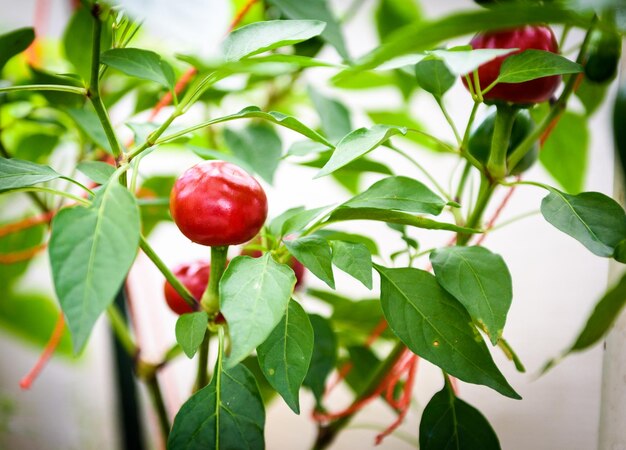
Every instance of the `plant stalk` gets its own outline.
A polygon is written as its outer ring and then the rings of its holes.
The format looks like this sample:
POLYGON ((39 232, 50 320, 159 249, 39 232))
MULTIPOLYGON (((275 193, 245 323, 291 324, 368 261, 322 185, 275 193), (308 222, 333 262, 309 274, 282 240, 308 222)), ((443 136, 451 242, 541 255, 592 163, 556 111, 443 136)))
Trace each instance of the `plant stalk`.
POLYGON ((220 308, 220 303, 219 284, 227 264, 227 260, 228 246, 213 246, 211 249, 211 256, 209 280, 207 287, 202 297, 201 302, 202 308, 210 314, 214 314, 218 312, 220 308))
POLYGON ((509 146, 510 138, 517 111, 515 108, 507 104, 499 104, 497 110, 489 157, 486 168, 489 174, 492 178, 497 180, 505 178, 508 172, 507 167, 507 151, 509 146))
POLYGON ((171 426, 161 390, 156 374, 145 381, 147 387, 153 404, 157 413, 160 428, 166 442, 169 436, 171 426))

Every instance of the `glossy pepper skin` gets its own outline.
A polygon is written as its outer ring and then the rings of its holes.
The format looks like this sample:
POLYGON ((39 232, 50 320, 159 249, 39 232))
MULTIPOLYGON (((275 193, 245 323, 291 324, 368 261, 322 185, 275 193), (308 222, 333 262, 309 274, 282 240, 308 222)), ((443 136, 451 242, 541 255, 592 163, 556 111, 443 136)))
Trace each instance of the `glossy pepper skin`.
MULTIPOLYGON (((293 257, 291 257, 287 263, 292 269, 296 277, 296 281, 295 288, 296 290, 302 287, 304 282, 305 274, 306 270, 303 264, 293 257)), ((244 248, 241 252, 241 255, 245 256, 249 256, 255 258, 261 257, 264 253, 262 251, 254 249, 248 249, 244 248)))
MULTIPOLYGON (((505 59, 513 54, 530 49, 535 49, 558 53, 558 44, 554 34, 550 27, 546 26, 527 25, 522 27, 512 29, 480 33, 474 36, 470 43, 473 49, 497 49, 516 48, 520 50, 497 58, 480 66, 478 72, 481 89, 485 89, 497 79, 502 64, 505 59)), ((499 83, 483 97, 487 100, 509 102, 519 104, 531 104, 543 102, 551 98, 561 81, 561 76, 556 75, 536 79, 520 83, 499 83)), ((462 80, 467 89, 467 83, 464 76, 462 80)))
POLYGON ((254 178, 236 165, 222 161, 205 161, 190 168, 179 177, 175 183, 170 196, 170 210, 173 218, 180 231, 193 242, 208 246, 221 246, 241 244, 253 238, 263 226, 267 216, 267 200, 264 190, 254 178))
POLYGON ((620 59, 622 42, 620 35, 615 32, 596 30, 591 33, 588 49, 586 61, 584 65, 585 75, 588 80, 598 83, 605 83, 610 81, 615 77, 620 59))
MULTIPOLYGON (((178 266, 172 272, 190 292, 199 304, 202 296, 208 284, 210 269, 209 263, 204 261, 198 261, 190 263, 185 263, 178 266)), ((171 310, 179 315, 192 312, 195 310, 179 295, 169 282, 165 281, 164 288, 164 295, 167 303, 171 310)))
MULTIPOLYGON (((491 148, 491 143, 495 125, 496 113, 494 112, 485 119, 471 134, 468 143, 469 152, 477 159, 484 164, 487 162, 491 148)), ((507 154, 508 155, 534 130, 535 124, 527 110, 520 110, 516 116, 511 133, 507 154)), ((539 152, 539 144, 536 142, 531 149, 519 162, 514 168, 509 170, 509 173, 515 175, 520 174, 532 166, 537 159, 539 152)))

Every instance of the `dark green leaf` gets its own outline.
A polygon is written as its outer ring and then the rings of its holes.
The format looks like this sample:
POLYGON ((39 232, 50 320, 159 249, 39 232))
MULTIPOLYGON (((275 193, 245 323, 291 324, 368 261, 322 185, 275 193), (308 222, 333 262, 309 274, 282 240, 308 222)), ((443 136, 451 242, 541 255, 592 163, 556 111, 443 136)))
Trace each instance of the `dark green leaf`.
MULTIPOLYGON (((368 111, 368 115, 374 123, 380 123, 393 124, 397 126, 409 128, 415 130, 424 130, 424 126, 414 119, 409 112, 400 110, 396 110, 392 111, 368 111)), ((438 152, 449 151, 449 149, 445 148, 436 141, 420 133, 412 132, 413 133, 408 133, 402 138, 410 140, 425 148, 438 152)))
MULTIPOLYGON (((28 66, 32 76, 29 82, 33 84, 47 84, 80 87, 84 87, 84 82, 80 79, 78 75, 62 75, 50 73, 36 68, 32 66, 28 66)), ((59 109, 62 107, 79 107, 85 103, 86 97, 66 92, 44 91, 37 92, 47 100, 51 107, 59 109)))
POLYGON ((466 247, 454 246, 438 249, 431 253, 430 258, 437 280, 441 286, 463 304, 473 319, 483 326, 495 346, 501 336, 512 299, 512 280, 508 269, 502 257, 481 246, 466 247))
POLYGON ((135 258, 139 242, 140 221, 138 208, 133 196, 114 179, 98 191, 90 208, 79 206, 62 209, 55 217, 52 224, 52 232, 49 244, 49 253, 53 279, 56 292, 71 332, 75 353, 80 352, 86 343, 92 328, 100 315, 110 305, 123 282, 135 258))
POLYGON ((100 121, 92 106, 88 106, 87 109, 69 108, 63 110, 70 116, 82 133, 93 143, 110 154, 113 154, 110 144, 100 121))
POLYGON ((282 152, 282 143, 280 138, 276 132, 271 126, 261 123, 252 123, 244 128, 236 131, 232 131, 228 129, 224 130, 224 137, 227 145, 236 157, 246 162, 265 180, 272 185, 274 174, 280 161, 282 152))
POLYGON ((0 193, 11 190, 31 186, 59 178, 62 176, 49 166, 37 164, 33 162, 10 158, 10 159, 0 157, 0 193))
POLYGON ((0 72, 10 58, 26 50, 35 39, 35 34, 33 28, 20 28, 4 34, 0 35, 0 72))
POLYGON ((596 192, 586 192, 576 195, 570 195, 551 188, 550 193, 542 200, 541 211, 545 219, 558 229, 579 241, 589 250, 596 255, 604 257, 610 257, 614 254, 616 247, 626 236, 626 215, 620 205, 611 198, 596 192))
POLYGON ((386 141, 391 137, 398 134, 406 134, 407 129, 400 127, 385 125, 375 125, 370 128, 361 128, 354 131, 344 137, 337 145, 329 161, 318 173, 314 178, 318 178, 329 174, 344 166, 358 158, 368 153, 386 141))
POLYGON ((583 188, 587 165, 587 158, 589 138, 586 117, 567 111, 561 115, 557 124, 544 144, 539 155, 539 159, 544 167, 559 183, 569 193, 579 193, 583 188))
POLYGON ((498 83, 519 83, 548 76, 578 73, 583 71, 582 66, 560 55, 547 51, 530 49, 510 56, 503 61, 501 68, 500 73, 497 79, 498 83))
POLYGON ((372 289, 372 262, 371 255, 368 249, 364 244, 339 241, 332 241, 332 262, 336 267, 350 275, 362 283, 367 289, 372 289))
POLYGON ((173 89, 175 82, 175 75, 171 66, 156 53, 148 50, 133 48, 115 48, 104 52, 101 57, 101 62, 124 73, 129 76, 155 82, 169 89, 173 89))
POLYGON ((421 19, 422 15, 420 9, 416 3, 403 0, 381 0, 379 3, 375 13, 376 26, 380 40, 384 42, 389 35, 404 26, 408 25, 421 19))
POLYGON ((415 76, 420 87, 434 96, 440 98, 453 86, 457 78, 454 74, 451 73, 444 62, 438 59, 431 58, 427 58, 422 60, 415 65, 415 76))
POLYGON ((207 331, 208 319, 208 314, 204 311, 182 314, 177 320, 175 328, 176 340, 181 347, 188 358, 192 358, 203 341, 207 331))
MULTIPOLYGON (((80 7, 75 10, 63 34, 62 41, 64 53, 66 58, 74 67, 75 71, 83 80, 90 81, 91 61, 91 50, 93 38, 93 25, 94 19, 88 7, 80 7)), ((101 51, 107 50, 111 44, 111 27, 103 24, 101 35, 101 51)))
POLYGON ((349 110, 343 104, 336 100, 323 96, 316 90, 309 85, 308 92, 310 97, 321 121, 321 127, 328 139, 333 142, 337 142, 352 130, 352 124, 349 110))
POLYGON ((268 3, 277 7, 283 14, 291 19, 313 19, 318 20, 326 24, 326 26, 321 34, 323 39, 334 47, 342 58, 349 59, 347 49, 341 32, 341 28, 339 23, 332 13, 326 0, 309 0, 305 1, 297 0, 268 0, 268 3))
POLYGON ((610 85, 609 83, 595 83, 591 82, 585 77, 582 82, 579 84, 575 94, 584 106, 585 110, 585 115, 589 117, 594 114, 603 103, 606 97, 607 92, 610 85))
POLYGON ((349 360, 345 362, 351 364, 352 368, 346 375, 345 380, 354 392, 358 394, 364 391, 379 365, 380 364, 380 360, 370 348, 365 346, 351 346, 347 348, 349 355, 349 360))
POLYGON ((332 257, 330 245, 326 240, 318 236, 307 236, 291 241, 285 241, 285 244, 290 253, 316 276, 333 289, 335 288, 334 279, 332 268, 332 257))
POLYGON ((30 161, 38 163, 45 163, 50 155, 57 146, 59 142, 59 136, 54 134, 34 133, 23 136, 16 145, 13 155, 16 158, 30 161))
POLYGON ((423 411, 419 429, 419 444, 421 450, 500 450, 501 446, 495 432, 485 417, 476 409, 456 396, 447 381, 444 388, 433 396, 423 411))
POLYGON ((84 174, 93 181, 99 184, 105 184, 111 177, 115 171, 115 167, 110 164, 104 162, 98 161, 84 161, 77 164, 77 169, 84 174))
POLYGON ((277 236, 281 236, 283 227, 285 222, 291 218, 306 210, 303 206, 288 209, 284 212, 270 221, 268 228, 272 235, 277 236))
POLYGON ((264 256, 257 258, 242 256, 234 258, 228 266, 220 282, 220 310, 228 323, 232 346, 230 355, 226 361, 227 367, 232 367, 242 360, 259 345, 264 342, 283 317, 287 308, 296 280, 294 273, 288 266, 275 262, 267 252, 264 256))
POLYGON ((241 364, 245 366, 254 376, 258 386, 260 394, 263 400, 264 405, 268 405, 276 397, 277 393, 274 389, 268 382, 263 373, 260 367, 257 356, 251 355, 244 359, 241 364))
POLYGON ((436 215, 440 214, 446 204, 446 202, 434 193, 422 183, 414 179, 402 176, 386 178, 377 182, 365 191, 349 200, 341 205, 342 207, 359 208, 370 208, 396 210, 408 212, 421 213, 436 215))
POLYGON ((321 34, 325 27, 325 23, 317 20, 274 20, 254 23, 237 29, 231 32, 224 41, 222 47, 224 58, 228 61, 235 61, 274 49, 304 41, 321 34))
POLYGON ((169 450, 233 449, 260 450, 265 448, 264 435, 265 413, 263 403, 253 374, 241 364, 214 375, 210 384, 193 395, 181 408, 175 418, 167 444, 169 450))
POLYGON ((326 379, 335 366, 337 355, 337 344, 335 335, 328 321, 320 315, 309 315, 314 334, 314 343, 313 352, 309 369, 303 384, 311 389, 318 403, 320 402, 325 390, 326 379))
POLYGON ((378 247, 375 241, 369 237, 358 234, 350 233, 342 231, 329 229, 315 231, 315 234, 320 236, 329 241, 333 241, 337 240, 354 243, 359 243, 365 245, 371 255, 379 255, 378 247))
POLYGON ((308 371, 313 350, 314 340, 313 329, 306 313, 296 301, 292 300, 289 304, 286 314, 264 343, 258 347, 257 352, 260 365, 267 380, 280 394, 288 405, 297 415, 300 411, 298 392, 308 371))
POLYGON ((437 282, 436 278, 428 272, 412 268, 391 269, 380 266, 375 266, 381 277, 381 300, 383 311, 391 329, 414 353, 440 367, 450 374, 466 382, 486 385, 506 396, 517 399, 521 398, 508 383, 495 364, 480 334, 473 325, 470 317, 462 305, 442 288, 437 282))

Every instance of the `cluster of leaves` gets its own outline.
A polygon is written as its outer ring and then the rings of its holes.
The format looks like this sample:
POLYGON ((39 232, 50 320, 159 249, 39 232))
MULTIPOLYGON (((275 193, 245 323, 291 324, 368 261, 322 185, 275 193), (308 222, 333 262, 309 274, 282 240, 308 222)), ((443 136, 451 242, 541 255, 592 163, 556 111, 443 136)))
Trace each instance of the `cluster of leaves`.
MULTIPOLYGON (((372 390, 377 368, 393 365, 368 347, 368 336, 383 319, 390 327, 380 338, 427 360, 444 370, 445 387, 431 399, 420 422, 421 448, 439 448, 453 437, 460 448, 499 448, 498 439, 483 415, 455 396, 447 377, 490 387, 508 398, 520 398, 493 361, 488 344, 502 348, 520 371, 523 367, 502 335, 513 296, 511 275, 502 257, 479 245, 464 246, 482 230, 480 200, 462 191, 453 197, 425 172, 432 189, 415 178, 395 175, 389 167, 370 158, 371 152, 394 151, 415 164, 414 159, 390 141, 400 138, 431 150, 468 159, 467 168, 489 185, 484 192, 491 193, 498 185, 485 176, 485 167, 468 157, 464 136, 453 144, 427 133, 408 111, 367 111, 374 125, 355 129, 348 107, 308 86, 309 102, 320 117, 320 129, 309 126, 294 115, 302 99, 292 94, 292 85, 311 67, 337 72, 330 81, 336 88, 363 89, 384 86, 396 87, 407 100, 418 88, 432 95, 445 114, 445 95, 456 81, 509 50, 434 49, 444 42, 476 31, 540 21, 587 28, 594 26, 591 13, 557 5, 508 5, 488 10, 459 13, 433 21, 422 20, 419 10, 399 0, 381 0, 375 16, 382 46, 356 62, 350 59, 339 23, 325 1, 268 0, 267 18, 236 29, 223 40, 221 59, 208 61, 182 54, 176 62, 149 50, 129 46, 139 26, 117 9, 85 3, 69 21, 62 47, 69 76, 22 64, 16 59, 2 71, 11 86, 0 88, 2 115, 0 193, 27 192, 47 214, 54 215, 48 246, 55 292, 66 320, 75 354, 83 351, 96 320, 109 309, 141 247, 170 281, 172 275, 145 238, 159 222, 170 220, 167 199, 175 174, 141 178, 140 161, 154 150, 185 149, 202 158, 232 161, 271 184, 282 160, 317 169, 316 177, 332 176, 352 194, 347 201, 314 209, 292 208, 269 222, 261 233, 262 258, 235 257, 219 282, 220 305, 227 327, 202 311, 181 316, 176 327, 176 339, 188 357, 194 357, 209 334, 218 334, 220 352, 209 384, 193 394, 177 414, 167 443, 171 449, 238 447, 243 439, 251 449, 264 447, 265 403, 276 391, 297 414, 301 385, 314 393, 319 411, 323 409, 326 378, 347 356, 355 369, 345 380, 358 397, 372 390), (284 262, 293 256, 330 288, 335 290, 334 266, 372 290, 374 271, 380 278, 380 297, 356 301, 328 291, 308 290, 310 295, 331 306, 330 317, 306 313, 294 294, 295 274, 284 262), (194 104, 206 103, 213 112, 227 96, 236 95, 217 82, 233 75, 245 75, 245 91, 272 88, 266 105, 249 107, 187 127, 171 124, 194 104), (330 228, 335 224, 359 220, 383 222, 400 231, 410 257, 406 268, 378 264, 387 257, 369 237, 330 228), (409 235, 412 228, 453 232, 459 245, 428 251, 434 274, 412 266, 419 244, 409 235), (132 115, 125 123, 134 133, 133 145, 122 146, 106 111, 127 97, 134 99, 132 115), (159 125, 134 119, 166 93, 174 100, 169 116, 159 125), (186 89, 179 93, 175 82, 186 63, 198 73, 186 89), (60 154, 93 184, 84 187, 85 178, 50 166, 60 154), (328 43, 344 61, 341 65, 321 60, 315 55, 328 43), (284 151, 279 127, 302 138, 284 151), (382 178, 363 191, 359 184, 364 173, 379 174, 382 178), (242 129, 215 125, 251 118, 242 129), (68 157, 61 144, 72 141, 80 151, 68 157), (446 212, 453 221, 438 217, 446 212)), ((541 161, 565 191, 529 181, 549 192, 540 205, 543 218, 599 256, 626 262, 626 214, 614 200, 600 193, 583 192, 587 137, 585 117, 567 110, 544 145, 541 161)), ((27 267, 26 261, 3 266, 0 281, 10 292, 0 305, 0 322, 43 341, 37 320, 50 330, 55 314, 52 301, 13 289, 27 267)), ((579 63, 547 52, 525 51, 507 59, 497 81, 519 83, 551 75, 577 76, 583 69, 579 63)), ((583 350, 602 338, 626 300, 626 278, 604 296, 570 351, 583 350)), ((41 226, 0 236, 0 253, 14 253, 43 243, 45 228, 41 226)), ((25 28, 0 37, 0 67, 31 44, 33 31, 25 28)), ((598 90, 584 81, 577 93, 589 117, 597 107, 598 90)), ((539 123, 549 120, 554 107, 544 104, 531 111, 539 123)), ((324 427, 334 434, 341 428, 332 424, 324 427)), ((473 110, 465 135, 472 126, 473 110)))

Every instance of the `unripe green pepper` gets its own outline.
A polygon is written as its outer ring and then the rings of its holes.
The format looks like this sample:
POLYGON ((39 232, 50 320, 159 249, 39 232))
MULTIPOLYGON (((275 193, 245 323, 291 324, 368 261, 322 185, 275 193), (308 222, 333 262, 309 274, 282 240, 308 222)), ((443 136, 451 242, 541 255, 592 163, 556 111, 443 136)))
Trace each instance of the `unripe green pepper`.
POLYGON ((594 30, 590 38, 586 61, 584 65, 585 75, 588 80, 598 83, 603 83, 611 81, 617 73, 617 69, 621 54, 621 46, 622 44, 621 37, 618 33, 604 30, 594 30))
MULTIPOLYGON (((486 164, 489 158, 496 117, 495 111, 487 117, 471 134, 468 143, 468 150, 474 157, 482 163, 486 164)), ((520 110, 515 119, 511 133, 507 154, 508 155, 534 130, 535 124, 527 110, 520 110)), ((536 142, 531 149, 509 173, 515 175, 519 174, 528 169, 536 161, 539 151, 539 146, 536 142)))

